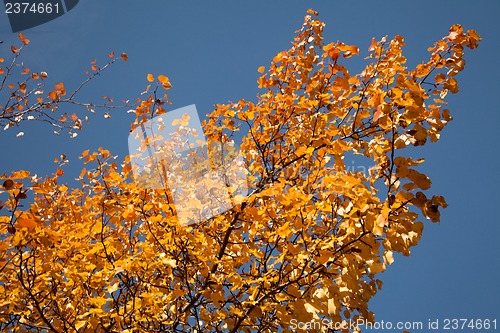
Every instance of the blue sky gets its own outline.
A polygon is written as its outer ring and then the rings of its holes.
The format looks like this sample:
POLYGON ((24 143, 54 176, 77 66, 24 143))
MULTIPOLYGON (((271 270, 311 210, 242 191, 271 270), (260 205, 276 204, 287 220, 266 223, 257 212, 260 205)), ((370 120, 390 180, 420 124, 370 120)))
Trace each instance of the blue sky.
MULTIPOLYGON (((500 199, 498 187, 500 183, 498 136, 500 117, 497 99, 500 74, 497 57, 500 53, 498 17, 500 2, 488 1, 353 2, 315 1, 212 1, 113 1, 83 0, 67 14, 46 24, 24 31, 27 38, 31 39, 23 58, 32 71, 47 71, 54 84, 62 80, 69 90, 84 78, 84 72, 95 57, 101 65, 110 51, 127 53, 130 61, 118 63, 83 91, 82 99, 98 101, 103 94, 122 99, 135 99, 147 84, 147 73, 168 75, 173 85, 170 95, 174 109, 195 103, 201 115, 208 113, 214 104, 242 98, 255 100, 259 65, 267 66, 277 52, 288 48, 296 30, 300 27, 306 10, 310 7, 320 12, 319 18, 326 22, 325 41, 341 41, 359 46, 362 51, 367 50, 372 37, 403 35, 407 44, 405 51, 410 66, 427 59, 427 47, 446 34, 451 24, 460 23, 467 29, 476 29, 483 39, 478 49, 465 55, 466 68, 458 77, 460 93, 447 98, 454 119, 444 131, 440 142, 414 150, 416 155, 427 158, 422 170, 434 181, 430 193, 444 195, 449 205, 442 213, 441 224, 426 223, 423 238, 410 257, 400 258, 380 276, 385 286, 370 303, 378 321, 424 321, 448 318, 487 318, 500 320, 500 287, 497 282, 500 271, 500 219, 496 210, 500 199)), ((16 131, 3 132, 0 142, 0 172, 27 168, 42 176, 54 170, 53 158, 65 153, 71 162, 66 171, 67 180, 77 177, 81 166, 77 157, 83 150, 103 147, 122 158, 127 154, 127 139, 133 115, 120 111, 112 112, 109 120, 95 115, 76 139, 70 140, 65 136, 55 137, 49 127, 36 123, 23 125, 24 137, 15 138, 16 131)), ((6 15, 0 12, 0 52, 4 58, 11 44, 19 42, 17 36, 11 32, 6 15)), ((363 65, 361 56, 359 60, 348 62, 348 68, 354 73, 363 65)))

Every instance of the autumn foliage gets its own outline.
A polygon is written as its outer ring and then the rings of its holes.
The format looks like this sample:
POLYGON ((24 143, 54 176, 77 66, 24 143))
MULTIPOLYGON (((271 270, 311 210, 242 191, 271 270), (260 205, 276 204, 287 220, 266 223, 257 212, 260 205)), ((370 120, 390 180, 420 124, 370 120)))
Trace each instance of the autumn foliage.
MULTIPOLYGON (((60 182, 58 173, 44 179, 35 179, 27 170, 4 174, 0 222, 0 331, 11 332, 291 332, 290 321, 310 322, 326 319, 333 323, 355 318, 375 319, 367 303, 383 285, 377 275, 393 262, 395 252, 409 255, 411 247, 418 243, 424 226, 421 219, 437 222, 446 203, 442 196, 429 194, 431 180, 417 169, 424 159, 404 155, 405 148, 437 141, 443 128, 452 118, 444 100, 448 93, 458 93, 457 73, 465 67, 464 49, 475 49, 481 38, 473 31, 454 24, 447 35, 429 48, 430 58, 413 69, 407 68, 403 37, 374 39, 362 49, 368 49, 367 65, 359 74, 351 74, 345 65, 360 52, 358 47, 338 42, 324 43, 322 33, 325 25, 310 10, 289 49, 278 53, 268 66, 259 67, 258 86, 263 89, 256 101, 241 100, 216 106, 203 125, 208 141, 229 145, 238 131, 244 136, 240 149, 246 161, 250 194, 240 203, 224 213, 194 225, 180 226, 168 189, 143 189, 133 181, 130 160, 116 161, 108 150, 86 151, 80 156, 87 166, 78 176, 79 187, 71 189, 60 182), (348 168, 351 159, 366 166, 364 170, 348 168)), ((135 108, 136 118, 133 128, 166 111, 171 84, 166 76, 147 76, 151 86, 135 108)), ((43 112, 68 97, 61 83, 43 101, 28 101, 29 87, 12 87, 18 98, 2 108, 4 122, 9 112, 18 108, 43 112)), ((0 75, 8 75, 4 66, 0 75)))
MULTIPOLYGON (((80 91, 90 82, 119 59, 128 60, 126 53, 116 58, 113 52, 108 54, 108 60, 103 66, 98 66, 96 58, 90 64, 90 70, 85 72, 86 78, 81 81, 73 91, 66 91, 64 83, 60 82, 54 84, 52 88, 45 85, 48 78, 48 73, 44 71, 40 72, 32 72, 20 58, 22 51, 31 42, 21 32, 19 36, 22 43, 20 47, 11 46, 12 59, 8 61, 0 56, 0 92, 6 101, 0 104, 0 127, 4 130, 16 128, 24 121, 38 121, 47 123, 51 125, 55 134, 59 135, 62 131, 66 131, 72 139, 82 130, 83 122, 88 122, 88 116, 78 116, 76 111, 72 112, 67 111, 59 112, 60 107, 66 110, 70 107, 84 109, 90 114, 96 113, 96 109, 106 109, 119 108, 122 106, 114 104, 112 99, 107 96, 103 96, 103 103, 93 103, 83 102, 78 99, 80 91)), ((25 133, 20 131, 16 136, 21 136, 25 133)))

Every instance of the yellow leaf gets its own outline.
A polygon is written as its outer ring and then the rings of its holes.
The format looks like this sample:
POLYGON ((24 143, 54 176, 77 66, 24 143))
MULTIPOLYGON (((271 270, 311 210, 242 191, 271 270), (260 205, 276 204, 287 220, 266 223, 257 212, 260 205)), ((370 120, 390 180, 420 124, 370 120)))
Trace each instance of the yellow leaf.
POLYGON ((304 306, 305 310, 309 313, 315 314, 321 311, 318 310, 318 309, 311 304, 309 303, 305 303, 304 306))
POLYGON ((165 264, 174 268, 178 265, 176 265, 176 260, 174 259, 164 259, 161 261, 165 264))
POLYGON ((278 229, 276 233, 279 237, 286 238, 290 233, 289 222, 286 222, 285 224, 278 229))
POLYGON ((372 260, 368 260, 367 263, 371 274, 376 274, 385 271, 385 264, 380 262, 375 262, 372 260))
POLYGON ((383 255, 385 263, 389 264, 390 266, 394 261, 393 252, 391 251, 385 251, 383 255))
POLYGON ((235 307, 231 307, 230 312, 235 315, 238 316, 238 317, 243 315, 243 312, 239 309, 235 307))
POLYGON ((373 229, 372 231, 374 235, 378 236, 382 236, 384 232, 384 230, 381 226, 380 228, 377 224, 374 224, 373 229))
POLYGON ((387 216, 385 216, 382 214, 380 214, 377 219, 376 222, 377 226, 381 228, 383 228, 387 223, 387 216))
POLYGON ((246 117, 246 120, 253 120, 255 115, 254 112, 250 111, 248 111, 244 113, 246 117))
POLYGON ((328 313, 329 315, 333 315, 337 313, 337 307, 333 298, 329 298, 331 299, 328 299, 328 313))
POLYGON ((108 290, 109 293, 112 293, 116 291, 117 290, 118 290, 120 282, 119 284, 119 281, 109 287, 108 290))
POLYGON ((86 321, 79 321, 75 322, 75 327, 78 331, 79 330, 85 326, 86 325, 86 321))

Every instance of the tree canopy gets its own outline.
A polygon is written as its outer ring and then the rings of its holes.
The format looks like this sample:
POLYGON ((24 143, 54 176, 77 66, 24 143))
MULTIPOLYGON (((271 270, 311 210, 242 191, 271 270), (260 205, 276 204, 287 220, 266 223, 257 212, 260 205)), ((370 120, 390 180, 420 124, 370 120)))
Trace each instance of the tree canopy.
MULTIPOLYGON (((239 152, 245 161, 248 195, 227 211, 192 225, 180 224, 169 188, 144 188, 134 180, 130 156, 119 162, 108 150, 84 151, 80 157, 87 166, 77 175, 79 186, 72 188, 60 181, 61 168, 41 180, 25 169, 1 175, 0 232, 0 330, 9 332, 292 332, 291 321, 309 323, 325 319, 334 324, 359 319, 374 320, 367 303, 383 285, 377 275, 393 262, 395 252, 408 256, 421 237, 424 220, 440 221, 440 208, 448 206, 443 196, 430 194, 431 179, 417 170, 424 159, 404 154, 406 148, 438 141, 442 130, 452 119, 444 98, 458 92, 457 74, 465 68, 464 49, 475 49, 481 39, 476 32, 453 24, 448 34, 429 48, 429 60, 409 69, 403 54, 404 37, 373 39, 368 46, 367 66, 358 74, 349 73, 347 61, 361 52, 357 46, 323 40, 324 23, 317 18, 317 13, 309 10, 289 49, 279 52, 268 66, 258 67, 260 93, 255 101, 243 100, 216 105, 202 125, 208 142, 219 147, 234 146, 234 138, 243 133, 239 152), (364 168, 351 169, 345 160, 355 158, 364 168)), ((80 117, 58 112, 68 102, 93 110, 96 105, 76 101, 78 89, 69 95, 60 82, 49 93, 33 82, 47 78, 47 73, 32 73, 15 61, 22 47, 12 47, 13 60, 0 68, 0 93, 10 96, 7 103, 0 107, 0 123, 7 129, 27 120, 44 120, 72 134, 81 129, 80 117), (21 68, 25 81, 7 83, 13 70, 21 68)), ((167 112, 169 101, 167 91, 173 87, 167 77, 147 75, 149 85, 136 106, 132 130, 167 112)), ((89 79, 118 59, 128 59, 110 54, 110 62, 101 68, 92 63, 89 79)), ((339 325, 321 328, 327 331, 350 331, 339 325)), ((23 46, 30 42, 20 33, 23 46)))

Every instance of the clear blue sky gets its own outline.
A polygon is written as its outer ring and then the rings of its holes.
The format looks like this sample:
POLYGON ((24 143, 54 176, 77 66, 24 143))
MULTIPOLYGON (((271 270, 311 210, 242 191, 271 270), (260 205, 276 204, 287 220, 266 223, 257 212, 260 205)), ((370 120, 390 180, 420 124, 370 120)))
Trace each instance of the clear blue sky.
MULTIPOLYGON (((146 73, 164 74, 170 77, 173 87, 170 95, 174 108, 195 104, 202 115, 210 111, 213 104, 241 98, 254 99, 257 92, 257 67, 268 64, 276 53, 288 47, 296 29, 300 28, 306 10, 310 7, 320 12, 320 18, 327 23, 325 34, 326 41, 340 40, 367 49, 372 37, 404 35, 407 45, 404 49, 411 65, 427 58, 427 47, 446 34, 451 24, 460 23, 467 29, 476 29, 483 39, 478 49, 466 54, 466 69, 458 76, 460 93, 448 98, 454 121, 444 130, 440 142, 414 151, 427 160, 422 170, 434 181, 430 193, 445 195, 450 207, 443 211, 441 224, 427 223, 422 240, 409 257, 401 257, 380 276, 384 283, 383 290, 370 302, 378 321, 424 321, 448 318, 487 318, 500 320, 500 286, 497 281, 500 271, 500 219, 497 211, 500 201, 498 130, 500 123, 498 101, 500 70, 499 62, 500 48, 498 15, 500 11, 500 1, 421 1, 417 2, 327 1, 142 1, 117 1, 82 0, 72 11, 60 18, 24 32, 31 42, 23 58, 33 71, 47 70, 54 83, 64 81, 69 90, 84 78, 84 72, 95 57, 104 62, 108 51, 127 52, 131 60, 119 63, 85 90, 81 98, 97 101, 101 95, 110 95, 118 100, 136 98, 147 84, 146 73)), ((16 131, 3 132, 1 136, 0 173, 16 169, 28 169, 43 175, 54 170, 53 158, 65 153, 72 163, 65 169, 68 181, 78 176, 81 165, 76 157, 84 150, 102 146, 123 158, 127 152, 127 138, 133 115, 120 111, 111 113, 111 119, 105 119, 100 115, 91 117, 91 122, 77 138, 71 141, 65 136, 55 137, 49 127, 36 123, 24 125, 24 137, 15 138, 16 131)), ((0 13, 1 54, 5 54, 12 43, 19 40, 11 31, 5 13, 0 13)), ((351 68, 354 73, 362 63, 356 60, 351 68)))

